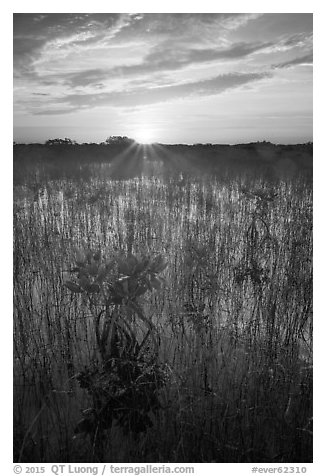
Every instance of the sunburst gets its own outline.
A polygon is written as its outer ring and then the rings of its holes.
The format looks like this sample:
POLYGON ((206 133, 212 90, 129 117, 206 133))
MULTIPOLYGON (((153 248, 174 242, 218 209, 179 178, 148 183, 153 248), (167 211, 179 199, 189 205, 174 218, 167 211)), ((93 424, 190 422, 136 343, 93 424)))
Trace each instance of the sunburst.
POLYGON ((138 130, 134 132, 134 138, 138 143, 143 145, 150 144, 153 142, 153 132, 151 129, 147 128, 143 128, 138 130))

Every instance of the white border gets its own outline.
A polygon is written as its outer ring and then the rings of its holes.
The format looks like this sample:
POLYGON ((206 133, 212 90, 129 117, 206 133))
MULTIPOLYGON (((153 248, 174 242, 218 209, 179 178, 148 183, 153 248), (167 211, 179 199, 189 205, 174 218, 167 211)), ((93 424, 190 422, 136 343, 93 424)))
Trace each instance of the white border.
MULTIPOLYGON (((326 274, 325 251, 325 201, 324 190, 326 154, 324 150, 326 121, 324 120, 325 98, 324 91, 326 82, 324 73, 325 51, 325 8, 321 1, 278 1, 269 2, 249 1, 245 2, 233 1, 222 3, 210 1, 190 2, 165 1, 161 3, 152 1, 133 2, 129 1, 109 2, 101 1, 63 1, 49 2, 16 0, 2 7, 1 45, 2 53, 1 89, 2 93, 2 119, 1 124, 2 138, 1 217, 3 222, 1 241, 1 269, 2 313, 1 369, 2 385, 1 400, 2 416, 1 420, 2 442, 0 446, 0 466, 2 474, 12 474, 12 321, 12 147, 13 129, 12 106, 12 13, 23 12, 51 13, 56 12, 131 12, 183 12, 188 11, 192 13, 221 12, 239 13, 257 12, 272 13, 314 13, 314 205, 314 332, 315 338, 314 351, 314 419, 315 423, 314 438, 314 463, 308 466, 307 475, 325 475, 325 464, 324 434, 326 426, 325 415, 325 383, 324 348, 326 311, 324 313, 324 283, 326 274)), ((195 465, 196 474, 246 475, 250 473, 251 464, 228 464, 195 465)), ((267 468, 281 465, 256 465, 267 468)))

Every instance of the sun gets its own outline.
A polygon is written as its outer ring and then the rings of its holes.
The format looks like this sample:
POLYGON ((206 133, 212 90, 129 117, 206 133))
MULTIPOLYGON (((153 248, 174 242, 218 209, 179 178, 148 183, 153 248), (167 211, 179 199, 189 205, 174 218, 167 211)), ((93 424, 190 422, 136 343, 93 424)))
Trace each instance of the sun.
POLYGON ((150 144, 153 142, 153 131, 147 128, 142 128, 144 129, 140 129, 135 132, 134 137, 135 139, 138 143, 143 145, 150 144))

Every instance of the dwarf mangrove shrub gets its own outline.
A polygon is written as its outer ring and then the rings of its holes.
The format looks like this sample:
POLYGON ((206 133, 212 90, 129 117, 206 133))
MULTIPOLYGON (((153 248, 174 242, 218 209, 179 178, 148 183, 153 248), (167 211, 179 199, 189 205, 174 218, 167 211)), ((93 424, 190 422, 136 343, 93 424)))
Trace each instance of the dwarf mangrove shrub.
POLYGON ((103 257, 100 250, 95 252, 89 249, 80 249, 76 252, 75 265, 70 271, 74 278, 65 280, 65 286, 74 294, 85 294, 90 310, 95 314, 94 325, 97 347, 97 353, 93 360, 76 377, 81 388, 86 390, 92 401, 92 406, 83 411, 83 418, 75 429, 75 433, 87 433, 91 438, 96 458, 102 459, 105 439, 104 434, 115 422, 127 433, 139 434, 153 425, 149 413, 154 413, 160 407, 158 392, 168 378, 167 367, 158 361, 158 333, 156 328, 143 312, 140 299, 144 294, 153 290, 158 290, 165 281, 161 274, 167 265, 161 254, 155 257, 145 256, 137 257, 130 253, 126 256, 120 254, 109 259, 103 257))

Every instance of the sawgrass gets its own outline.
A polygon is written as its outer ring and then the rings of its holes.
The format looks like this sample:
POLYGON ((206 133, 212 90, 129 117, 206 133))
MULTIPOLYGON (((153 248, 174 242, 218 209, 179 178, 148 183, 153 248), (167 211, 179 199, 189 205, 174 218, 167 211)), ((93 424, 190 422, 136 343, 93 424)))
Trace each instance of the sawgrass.
POLYGON ((159 337, 159 359, 169 367, 169 380, 160 392, 161 410, 152 416, 153 426, 140 435, 124 434, 116 423, 108 432, 104 444, 104 460, 113 462, 310 462, 312 458, 312 185, 303 177, 268 180, 259 175, 235 176, 227 180, 213 176, 194 177, 182 175, 175 177, 142 176, 127 180, 116 180, 106 177, 102 167, 85 180, 58 178, 41 182, 32 174, 28 182, 15 186, 14 218, 14 460, 25 462, 83 462, 95 460, 92 443, 86 436, 74 434, 74 429, 89 401, 75 377, 97 353, 93 318, 84 295, 74 295, 64 286, 65 272, 71 267, 74 247, 85 244, 111 257, 120 252, 162 254, 168 265, 163 274, 166 281, 164 288, 140 298, 144 313, 155 324, 159 337), (262 211, 256 191, 275 196, 262 211))

